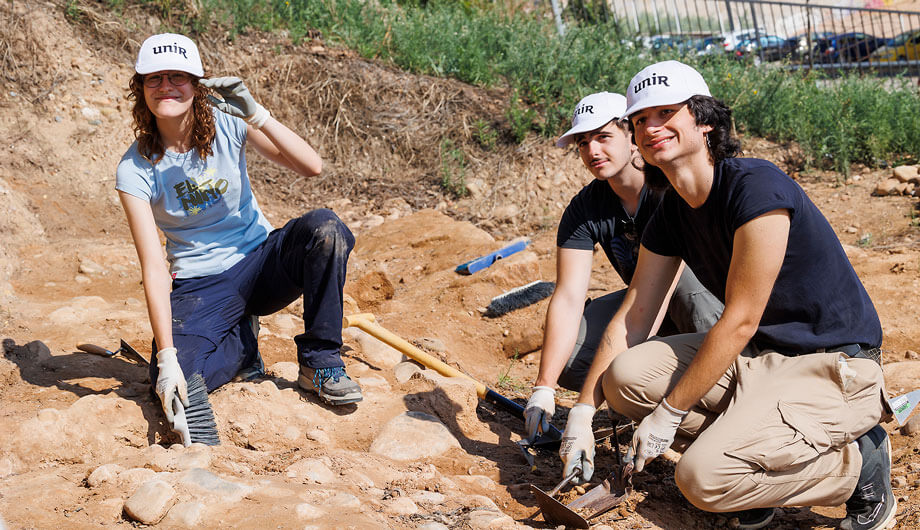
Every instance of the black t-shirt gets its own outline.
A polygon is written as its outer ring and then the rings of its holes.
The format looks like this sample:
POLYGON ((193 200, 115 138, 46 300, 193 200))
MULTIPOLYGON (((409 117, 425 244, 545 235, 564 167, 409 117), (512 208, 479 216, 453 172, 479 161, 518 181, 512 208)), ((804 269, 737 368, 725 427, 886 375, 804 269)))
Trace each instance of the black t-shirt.
POLYGON ((643 235, 642 244, 651 251, 661 255, 679 256, 688 264, 704 286, 723 302, 735 230, 747 222, 771 210, 788 209, 791 223, 785 257, 754 339, 760 346, 791 355, 814 352, 819 349, 857 343, 873 347, 881 346, 882 330, 873 304, 851 265, 831 226, 797 183, 770 162, 757 159, 734 158, 721 161, 716 167, 711 191, 705 203, 696 209, 691 208, 673 189, 668 190, 643 235))
POLYGON ((557 232, 557 247, 584 250, 593 250, 595 244, 600 244, 608 259, 624 282, 628 284, 631 280, 636 266, 641 235, 661 199, 661 194, 643 188, 640 196, 639 205, 635 216, 631 217, 626 213, 619 198, 607 182, 595 179, 581 190, 570 202, 563 214, 557 232))

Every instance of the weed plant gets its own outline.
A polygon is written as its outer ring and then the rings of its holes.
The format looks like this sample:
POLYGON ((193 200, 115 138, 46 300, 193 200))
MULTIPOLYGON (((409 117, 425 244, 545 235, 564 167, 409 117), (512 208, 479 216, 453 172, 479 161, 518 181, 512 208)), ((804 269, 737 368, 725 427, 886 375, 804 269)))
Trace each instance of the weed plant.
MULTIPOLYGON (((490 2, 483 0, 221 0, 201 0, 200 20, 190 21, 185 29, 203 28, 210 22, 225 26, 231 36, 252 28, 269 31, 286 30, 295 41, 318 31, 326 41, 350 47, 366 57, 382 59, 414 73, 451 77, 480 86, 501 86, 509 88, 508 120, 511 137, 520 142, 531 131, 550 137, 566 129, 573 105, 586 94, 602 90, 624 93, 630 77, 651 62, 670 58, 681 59, 701 70, 715 96, 733 107, 736 126, 742 131, 780 141, 797 141, 811 166, 833 168, 846 174, 855 161, 872 166, 885 162, 916 163, 920 154, 920 100, 915 87, 905 81, 881 88, 878 78, 851 76, 835 79, 823 79, 820 74, 794 72, 772 64, 758 66, 726 56, 682 57, 670 49, 658 54, 636 47, 634 39, 624 38, 625 30, 599 16, 589 24, 569 24, 564 37, 558 37, 551 16, 519 10, 520 2, 490 2)), ((137 0, 162 10, 163 0, 137 0)), ((126 0, 108 0, 120 5, 126 0)))

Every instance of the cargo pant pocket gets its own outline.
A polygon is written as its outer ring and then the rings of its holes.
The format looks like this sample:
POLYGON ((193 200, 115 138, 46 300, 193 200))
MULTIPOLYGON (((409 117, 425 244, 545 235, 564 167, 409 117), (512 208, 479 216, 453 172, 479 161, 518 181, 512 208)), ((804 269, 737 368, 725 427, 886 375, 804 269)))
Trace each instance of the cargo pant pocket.
MULTIPOLYGON (((831 448, 833 440, 825 427, 804 409, 781 400, 745 437, 740 438, 735 447, 725 452, 727 456, 738 458, 766 472, 780 472, 792 469, 807 463, 831 448)), ((761 483, 783 482, 782 475, 758 473, 756 469, 752 479, 761 483)))

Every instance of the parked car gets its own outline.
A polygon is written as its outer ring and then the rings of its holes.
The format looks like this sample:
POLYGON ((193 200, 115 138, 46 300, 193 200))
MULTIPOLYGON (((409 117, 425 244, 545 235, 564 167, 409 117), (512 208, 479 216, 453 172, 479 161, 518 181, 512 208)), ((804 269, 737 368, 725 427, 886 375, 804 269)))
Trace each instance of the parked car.
POLYGON ((920 59, 920 30, 910 30, 895 37, 890 44, 881 47, 875 50, 870 56, 870 61, 877 62, 890 62, 906 60, 916 60, 920 59))
POLYGON ((812 32, 809 39, 809 34, 805 33, 787 39, 788 46, 794 46, 794 54, 798 57, 803 57, 807 55, 810 50, 814 50, 818 42, 825 39, 829 39, 833 38, 835 34, 832 32, 812 32), (810 48, 809 45, 809 41, 810 39, 810 48))
POLYGON ((720 54, 726 52, 727 42, 725 35, 715 35, 699 39, 696 43, 695 47, 698 55, 707 55, 720 54))
POLYGON ((724 51, 733 52, 738 44, 746 40, 754 38, 759 35, 766 35, 767 31, 764 29, 752 29, 748 28, 722 34, 723 39, 723 47, 724 51))
POLYGON ((837 35, 828 39, 821 39, 816 47, 816 54, 820 61, 830 63, 864 61, 877 49, 886 45, 890 42, 886 39, 859 32, 851 32, 837 35))
POLYGON ((739 57, 746 56, 755 56, 760 59, 767 61, 771 61, 778 60, 792 56, 795 50, 795 43, 790 43, 788 39, 774 35, 762 35, 758 37, 747 39, 738 44, 735 49, 735 55, 739 57))

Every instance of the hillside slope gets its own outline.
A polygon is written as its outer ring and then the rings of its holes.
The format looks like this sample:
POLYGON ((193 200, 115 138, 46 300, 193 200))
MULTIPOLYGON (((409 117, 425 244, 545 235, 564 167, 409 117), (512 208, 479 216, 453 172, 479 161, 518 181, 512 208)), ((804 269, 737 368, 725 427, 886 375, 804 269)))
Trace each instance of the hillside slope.
MULTIPOLYGON (((0 4, 0 109, 0 338, 0 517, 9 528, 133 528, 138 520, 164 528, 202 527, 545 528, 526 483, 550 490, 561 473, 556 455, 541 454, 532 473, 516 445, 523 427, 521 421, 478 400, 469 382, 448 380, 404 362, 401 354, 360 331, 346 329, 347 368, 365 390, 365 400, 352 410, 332 410, 297 389, 293 337, 302 324, 298 304, 263 320, 259 341, 269 376, 252 382, 228 384, 211 395, 223 445, 183 449, 165 425, 144 368, 121 358, 106 359, 77 352, 75 344, 94 343, 114 350, 123 338, 149 359, 151 339, 137 260, 114 189, 114 167, 132 139, 129 105, 124 96, 138 43, 160 25, 149 13, 130 12, 122 19, 86 8, 78 25, 65 16, 66 2, 14 2, 0 4)), ((351 226, 358 242, 349 264, 346 313, 369 312, 386 328, 522 404, 536 370, 537 354, 509 359, 505 352, 539 347, 545 301, 494 320, 480 314, 493 296, 537 279, 554 280, 555 225, 567 201, 589 178, 575 155, 534 136, 518 146, 507 141, 502 89, 485 90, 453 81, 410 75, 312 40, 296 46, 276 35, 246 35, 229 44, 217 37, 201 38, 203 57, 213 75, 240 75, 267 109, 306 136, 327 162, 323 176, 305 181, 252 158, 251 175, 261 203, 275 226, 311 207, 331 207, 351 226), (470 277, 454 273, 455 266, 522 237, 533 241, 527 250, 470 277), (485 146, 474 137, 475 122, 486 122, 499 134, 495 146, 485 146), (466 180, 471 195, 457 199, 441 185, 443 177, 466 180)), ((800 182, 830 219, 877 306, 883 322, 889 390, 899 393, 920 386, 920 360, 905 360, 908 351, 920 351, 916 293, 920 290, 920 235, 910 219, 917 199, 869 196, 882 172, 864 173, 844 187, 832 174, 798 175, 800 182)), ((674 453, 640 476, 627 506, 599 520, 615 528, 698 528, 728 525, 726 518, 700 512, 681 499, 672 479, 674 453)), ((901 435, 893 425, 901 527, 919 525, 917 435, 901 435)), ((843 508, 785 510, 776 527, 833 528, 843 508)), ((744 149, 784 166, 792 148, 747 137, 744 149)), ((623 285, 599 254, 589 295, 596 296, 623 285)), ((615 457, 607 447, 598 453, 598 476, 609 473, 615 457)), ((561 427, 574 395, 565 393, 554 423, 561 427)))

